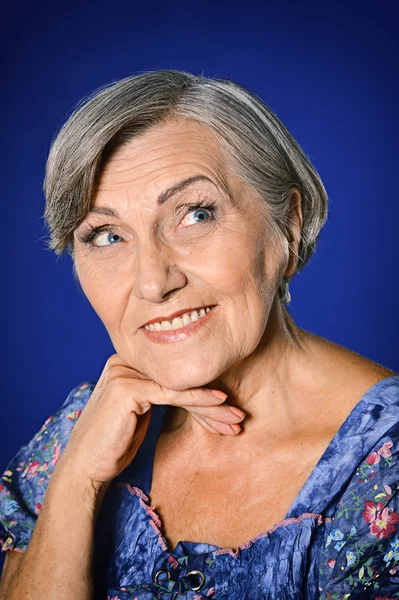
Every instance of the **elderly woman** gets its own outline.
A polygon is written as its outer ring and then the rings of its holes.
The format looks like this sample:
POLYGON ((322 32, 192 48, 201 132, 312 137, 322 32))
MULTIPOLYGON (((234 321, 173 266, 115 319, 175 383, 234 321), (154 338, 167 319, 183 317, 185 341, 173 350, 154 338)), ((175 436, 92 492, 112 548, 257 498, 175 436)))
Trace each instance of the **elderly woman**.
POLYGON ((380 598, 399 597, 398 435, 399 374, 298 327, 288 313, 290 279, 308 263, 327 215, 327 195, 317 172, 277 116, 257 97, 233 81, 167 70, 138 74, 101 89, 76 110, 55 139, 47 162, 45 218, 51 235, 49 245, 57 254, 69 251, 81 287, 109 333, 116 353, 109 358, 97 382, 80 382, 29 443, 16 454, 2 478, 0 531, 7 554, 2 581, 3 599, 78 600, 226 599, 230 600, 380 598))

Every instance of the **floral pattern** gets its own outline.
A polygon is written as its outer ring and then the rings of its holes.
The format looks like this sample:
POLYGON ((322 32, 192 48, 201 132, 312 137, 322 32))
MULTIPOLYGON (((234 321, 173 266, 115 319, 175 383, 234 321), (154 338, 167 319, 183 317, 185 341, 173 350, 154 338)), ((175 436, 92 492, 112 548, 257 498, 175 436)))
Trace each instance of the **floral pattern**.
MULTIPOLYGON (((94 552, 96 600, 220 600, 345 600, 349 599, 399 600, 399 375, 379 382, 366 393, 337 433, 292 506, 285 520, 233 550, 201 543, 180 542, 173 551, 169 548, 167 537, 155 507, 150 504, 152 457, 166 407, 154 405, 146 438, 131 465, 112 482, 103 501, 96 525, 94 552), (204 574, 205 582, 198 590, 190 589, 189 578, 192 571, 204 574)), ((10 462, 0 481, 0 539, 2 550, 23 552, 27 547, 41 509, 47 486, 72 430, 95 386, 95 382, 83 382, 72 390, 59 410, 49 417, 34 437, 10 462)))
POLYGON ((339 502, 333 529, 328 536, 324 552, 325 560, 321 562, 321 573, 325 564, 332 570, 332 577, 326 589, 321 588, 325 600, 341 600, 352 597, 385 598, 390 597, 379 594, 375 595, 381 588, 382 582, 390 592, 394 592, 391 598, 399 598, 399 518, 399 471, 398 467, 399 445, 399 424, 393 428, 395 439, 388 439, 366 457, 356 471, 354 480, 339 502), (335 539, 337 544, 332 545, 335 539))
POLYGON ((40 512, 47 485, 75 423, 82 411, 81 407, 87 400, 95 386, 94 382, 83 382, 72 390, 59 410, 48 418, 34 437, 26 446, 22 447, 9 464, 0 481, 0 541, 2 545, 2 550, 9 550, 24 551, 29 541, 36 521, 36 517, 40 512), (19 506, 19 491, 23 491, 24 506, 19 506))

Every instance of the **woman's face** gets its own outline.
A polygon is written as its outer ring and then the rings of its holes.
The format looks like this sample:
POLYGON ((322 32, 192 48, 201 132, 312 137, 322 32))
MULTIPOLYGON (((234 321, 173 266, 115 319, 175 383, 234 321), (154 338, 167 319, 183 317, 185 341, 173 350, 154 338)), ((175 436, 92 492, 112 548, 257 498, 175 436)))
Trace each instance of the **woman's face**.
POLYGON ((157 125, 119 149, 109 158, 100 174, 92 205, 94 212, 89 212, 74 233, 74 249, 76 269, 83 291, 107 329, 115 349, 122 359, 149 378, 169 388, 177 390, 206 385, 221 375, 230 367, 253 352, 268 331, 271 308, 281 279, 287 267, 288 250, 270 229, 263 202, 248 185, 235 176, 209 130, 192 120, 186 119, 157 125), (152 340, 142 325, 160 317, 168 317, 178 310, 215 306, 198 327, 172 341, 152 340), (82 241, 82 236, 90 230, 106 225, 89 244, 82 241), (173 194, 165 192, 183 180, 200 177, 173 194))

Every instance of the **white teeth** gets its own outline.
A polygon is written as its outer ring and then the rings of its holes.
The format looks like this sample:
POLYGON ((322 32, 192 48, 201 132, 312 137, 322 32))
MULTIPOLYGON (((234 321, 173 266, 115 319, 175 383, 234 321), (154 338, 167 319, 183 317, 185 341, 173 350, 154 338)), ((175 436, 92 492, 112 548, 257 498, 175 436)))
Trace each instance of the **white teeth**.
POLYGON ((180 318, 174 318, 172 321, 172 328, 175 329, 179 328, 183 326, 183 320, 180 318))
POLYGON ((192 322, 194 322, 201 318, 206 314, 210 312, 211 308, 207 307, 208 308, 203 308, 198 311, 193 311, 190 313, 185 313, 179 317, 175 318, 171 321, 165 321, 153 323, 145 326, 145 330, 146 329, 150 331, 173 330, 178 329, 190 324, 192 322))
POLYGON ((182 318, 183 322, 183 326, 185 326, 191 323, 192 322, 190 317, 188 313, 185 313, 182 318))

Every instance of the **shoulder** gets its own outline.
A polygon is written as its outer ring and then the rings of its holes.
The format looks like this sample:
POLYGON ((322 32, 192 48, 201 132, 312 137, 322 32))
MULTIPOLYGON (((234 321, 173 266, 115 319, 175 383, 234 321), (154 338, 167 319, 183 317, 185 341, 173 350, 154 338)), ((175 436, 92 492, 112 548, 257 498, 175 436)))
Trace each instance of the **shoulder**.
POLYGON ((363 355, 349 348, 306 330, 301 330, 306 347, 314 352, 317 352, 318 360, 326 369, 339 374, 343 377, 363 379, 370 382, 373 378, 378 380, 387 377, 399 375, 388 367, 374 361, 363 355))
POLYGON ((37 517, 40 511, 46 489, 52 474, 76 422, 83 410, 96 384, 95 382, 86 381, 77 385, 71 390, 62 404, 54 413, 47 418, 39 430, 28 443, 21 447, 9 463, 0 480, 0 540, 3 544, 3 550, 25 550, 37 517))
POLYGON ((367 393, 367 397, 384 388, 386 384, 390 388, 389 394, 399 395, 399 374, 385 366, 367 358, 348 348, 306 331, 305 339, 307 347, 314 357, 314 367, 312 373, 312 386, 316 386, 319 396, 323 398, 323 411, 326 415, 327 425, 335 432, 340 425, 367 393))
POLYGON ((37 441, 41 441, 45 435, 53 434, 59 436, 64 432, 70 433, 70 431, 82 412, 95 387, 96 382, 86 381, 76 386, 71 390, 62 404, 53 414, 48 417, 39 431, 33 439, 37 441))
POLYGON ((62 404, 53 414, 48 417, 39 430, 29 442, 19 450, 17 456, 13 459, 12 464, 15 465, 15 458, 22 459, 25 464, 21 477, 25 477, 29 480, 36 480, 36 474, 45 467, 47 473, 51 472, 58 461, 60 454, 68 439, 72 429, 82 412, 95 386, 95 382, 82 382, 76 386, 71 390, 62 404))

